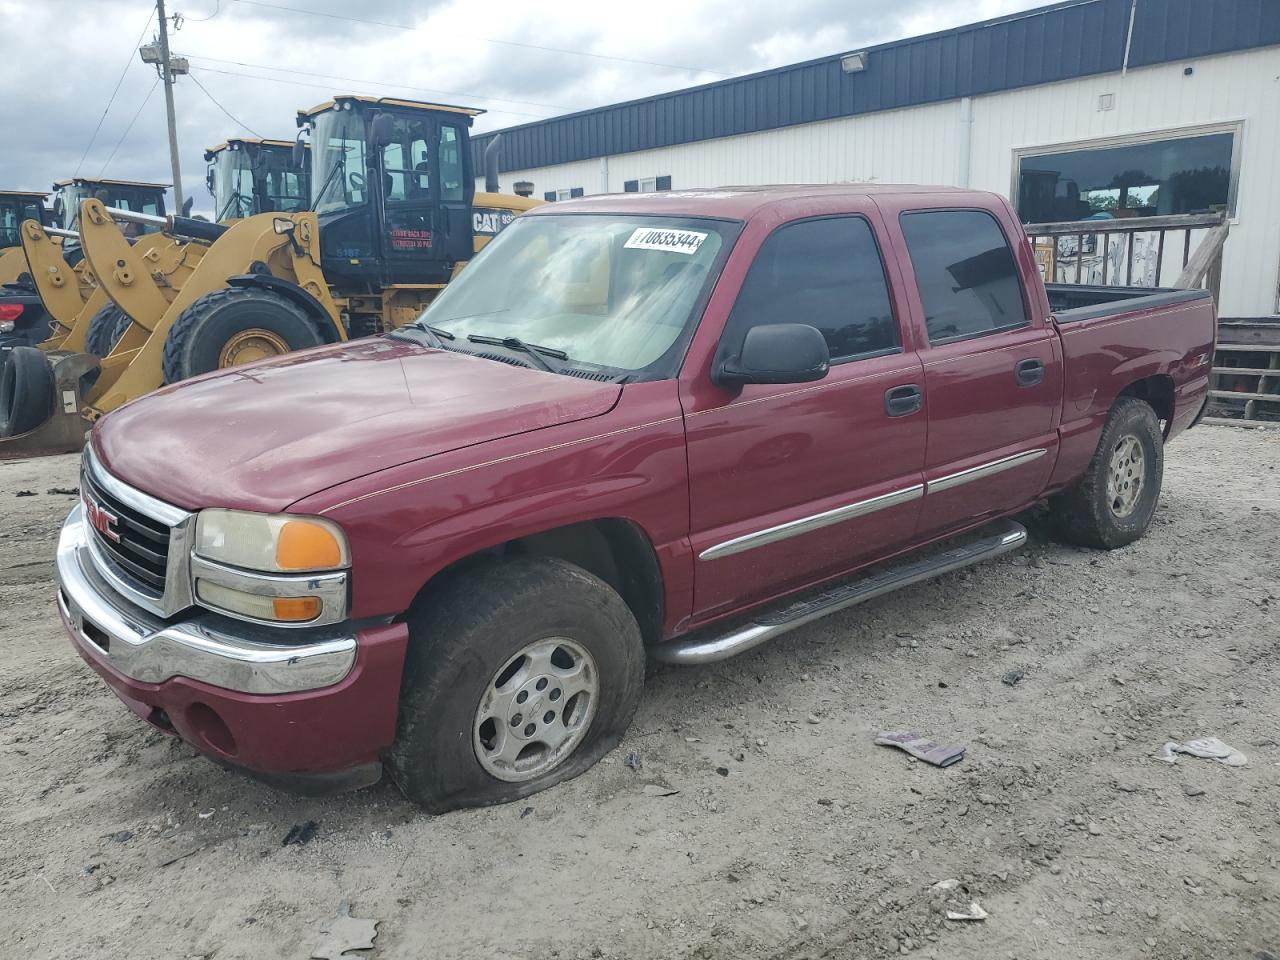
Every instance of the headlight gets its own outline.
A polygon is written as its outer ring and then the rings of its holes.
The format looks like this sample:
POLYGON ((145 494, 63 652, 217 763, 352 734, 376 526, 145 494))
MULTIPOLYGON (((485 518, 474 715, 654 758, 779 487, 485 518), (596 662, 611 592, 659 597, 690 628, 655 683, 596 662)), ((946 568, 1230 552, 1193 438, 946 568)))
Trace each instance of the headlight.
POLYGON ((197 519, 194 551, 200 556, 224 564, 256 571, 283 572, 309 572, 341 569, 349 565, 349 553, 345 536, 336 524, 319 518, 263 514, 227 510, 214 509, 201 511, 197 519))
POLYGON ((201 605, 241 618, 262 622, 298 625, 337 622, 345 616, 349 551, 345 536, 336 524, 319 518, 213 509, 200 512, 196 521, 192 560, 195 594, 201 605))

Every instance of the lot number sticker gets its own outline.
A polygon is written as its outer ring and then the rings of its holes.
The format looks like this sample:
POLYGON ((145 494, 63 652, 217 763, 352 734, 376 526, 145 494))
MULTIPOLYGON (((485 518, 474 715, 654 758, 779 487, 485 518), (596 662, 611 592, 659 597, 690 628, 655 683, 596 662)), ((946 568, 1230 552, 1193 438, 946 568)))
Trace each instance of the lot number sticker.
POLYGON ((702 232, 675 229, 653 228, 637 228, 623 246, 628 249, 637 249, 679 253, 691 255, 696 253, 707 234, 702 232))

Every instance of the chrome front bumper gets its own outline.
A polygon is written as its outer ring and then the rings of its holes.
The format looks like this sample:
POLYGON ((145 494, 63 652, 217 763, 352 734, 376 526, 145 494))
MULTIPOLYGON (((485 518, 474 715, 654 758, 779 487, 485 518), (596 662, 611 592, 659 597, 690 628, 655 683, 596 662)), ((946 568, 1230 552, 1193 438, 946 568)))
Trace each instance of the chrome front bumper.
POLYGON ((180 676, 242 693, 271 694, 299 692, 328 686, 345 678, 355 663, 357 643, 351 632, 338 627, 315 631, 279 630, 239 623, 197 610, 168 622, 128 602, 105 582, 90 557, 89 533, 81 505, 75 506, 62 527, 56 558, 60 611, 72 630, 76 643, 90 657, 129 679, 146 683, 160 683, 180 676))

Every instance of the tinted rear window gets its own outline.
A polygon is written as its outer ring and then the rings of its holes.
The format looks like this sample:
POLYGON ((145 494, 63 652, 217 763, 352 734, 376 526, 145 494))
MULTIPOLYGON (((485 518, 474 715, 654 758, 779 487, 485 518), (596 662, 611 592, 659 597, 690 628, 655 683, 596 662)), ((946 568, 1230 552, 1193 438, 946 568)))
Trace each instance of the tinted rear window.
POLYGON ((925 314, 930 343, 938 343, 1020 326, 1027 324, 1020 280, 1008 242, 994 217, 981 210, 946 210, 903 213, 901 221, 925 314))

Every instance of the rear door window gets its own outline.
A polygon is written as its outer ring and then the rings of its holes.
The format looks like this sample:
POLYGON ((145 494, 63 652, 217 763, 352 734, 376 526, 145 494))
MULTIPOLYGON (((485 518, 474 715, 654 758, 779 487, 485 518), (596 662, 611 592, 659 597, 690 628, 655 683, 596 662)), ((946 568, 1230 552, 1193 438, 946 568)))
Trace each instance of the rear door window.
POLYGON ((902 213, 900 220, 915 275, 931 345, 1024 326, 1028 323, 1020 279, 1009 243, 994 216, 979 210, 937 210, 902 213))

